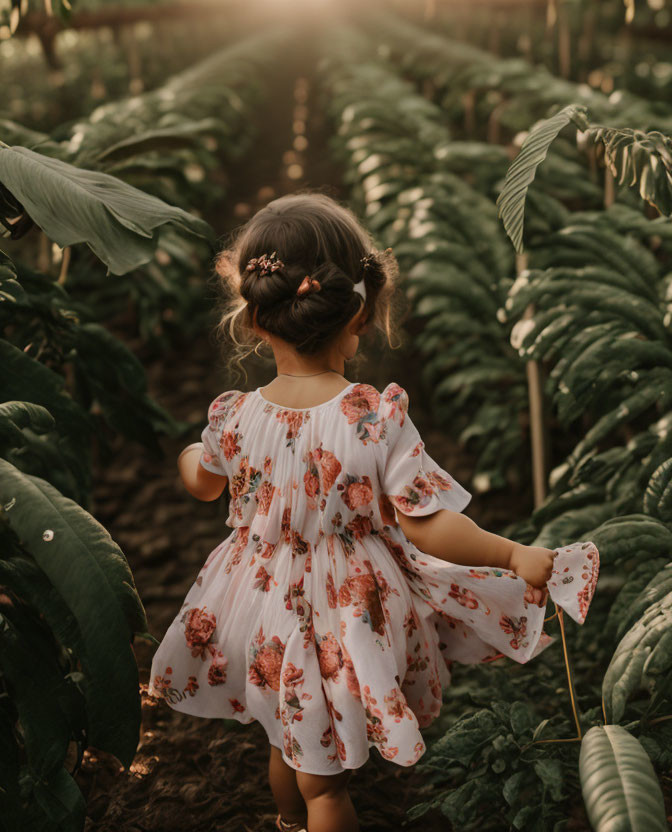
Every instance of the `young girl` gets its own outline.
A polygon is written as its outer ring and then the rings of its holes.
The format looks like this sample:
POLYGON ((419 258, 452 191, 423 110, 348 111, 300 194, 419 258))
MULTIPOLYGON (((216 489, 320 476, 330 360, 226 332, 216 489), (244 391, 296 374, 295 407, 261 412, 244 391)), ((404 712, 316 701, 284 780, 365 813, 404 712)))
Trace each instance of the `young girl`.
POLYGON ((486 531, 462 513, 472 495, 429 456, 410 415, 407 392, 393 381, 382 389, 345 378, 345 363, 357 353, 360 335, 372 324, 390 335, 390 302, 396 275, 392 252, 375 252, 371 238, 350 211, 322 193, 303 193, 274 200, 243 226, 231 247, 218 255, 217 270, 234 292, 235 301, 222 320, 240 349, 240 331, 271 346, 278 374, 269 384, 250 391, 229 390, 213 399, 200 443, 187 447, 179 456, 179 472, 187 490, 200 500, 216 500, 228 484, 230 534, 211 552, 153 658, 149 690, 177 710, 202 717, 261 722, 270 742, 269 780, 279 812, 276 827, 294 832, 352 832, 360 827, 346 787, 351 771, 365 764, 373 745, 384 758, 405 767, 415 764, 426 750, 421 731, 439 715, 452 661, 475 663, 503 655, 525 664, 553 641, 542 629, 548 595, 579 623, 584 621, 597 581, 600 554, 592 543, 576 543, 554 550, 520 544, 486 531))

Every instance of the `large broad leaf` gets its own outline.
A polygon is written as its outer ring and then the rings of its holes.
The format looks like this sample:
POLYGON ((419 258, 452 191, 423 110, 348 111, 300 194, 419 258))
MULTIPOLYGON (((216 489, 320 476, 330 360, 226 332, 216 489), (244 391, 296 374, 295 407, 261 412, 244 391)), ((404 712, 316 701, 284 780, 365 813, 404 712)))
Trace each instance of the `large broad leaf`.
POLYGON ((603 726, 594 726, 584 736, 581 745, 579 768, 583 797, 590 823, 596 832, 667 832, 668 828, 663 797, 657 778, 649 757, 637 739, 620 726, 608 724, 603 726))
POLYGON ((517 252, 523 252, 522 240, 525 199, 528 187, 534 179, 537 168, 546 157, 550 145, 564 127, 572 120, 583 129, 587 126, 586 109, 583 105, 569 105, 548 119, 544 120, 534 127, 524 141, 518 154, 507 172, 503 188, 496 201, 504 227, 517 252))
POLYGON ((632 626, 619 643, 608 667, 603 680, 603 697, 607 716, 616 721, 622 719, 628 699, 638 690, 652 687, 656 679, 672 669, 672 590, 660 599, 651 604, 639 620, 632 626))
POLYGON ((160 227, 167 223, 174 223, 199 236, 212 238, 212 231, 206 222, 177 207, 172 206, 125 183, 108 174, 78 168, 60 160, 45 156, 23 147, 0 147, 0 182, 23 207, 32 220, 53 240, 62 247, 85 242, 108 267, 108 273, 124 274, 152 259, 160 227))
POLYGON ((87 696, 87 704, 93 709, 89 714, 89 740, 92 745, 115 754, 124 765, 129 766, 136 751, 140 721, 140 702, 138 688, 138 671, 131 645, 132 633, 145 633, 147 629, 145 614, 124 555, 105 529, 76 503, 66 498, 44 480, 23 473, 4 460, 0 460, 0 504, 6 507, 2 515, 57 590, 77 621, 86 649, 89 677, 94 677, 96 688, 106 690, 103 697, 87 696))
POLYGON ((14 603, 4 594, 8 601, 0 603, 0 662, 3 678, 7 680, 11 697, 18 713, 25 750, 29 767, 37 778, 47 777, 63 763, 71 737, 79 732, 77 722, 83 720, 84 710, 76 701, 82 701, 80 691, 66 676, 58 661, 59 649, 50 631, 39 619, 35 611, 18 602, 14 603))

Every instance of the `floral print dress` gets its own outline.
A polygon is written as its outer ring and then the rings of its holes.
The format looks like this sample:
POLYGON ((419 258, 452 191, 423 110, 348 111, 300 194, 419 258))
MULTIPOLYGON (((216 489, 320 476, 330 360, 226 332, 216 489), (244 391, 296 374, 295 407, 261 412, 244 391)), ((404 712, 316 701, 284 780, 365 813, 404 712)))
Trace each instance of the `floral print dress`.
POLYGON ((396 382, 380 392, 370 384, 352 383, 331 400, 310 408, 292 409, 270 402, 257 390, 224 392, 210 404, 200 465, 228 478, 230 534, 209 555, 153 657, 149 690, 176 710, 201 717, 259 721, 290 767, 323 776, 364 765, 374 745, 383 757, 405 767, 416 763, 426 750, 421 731, 438 716, 453 661, 476 664, 502 654, 524 664, 555 640, 542 630, 548 595, 579 623, 583 623, 594 592, 599 569, 599 553, 592 542, 576 542, 558 549, 553 576, 543 590, 534 588, 510 570, 458 565, 423 553, 406 538, 396 520, 396 511, 417 517, 445 509, 461 513, 472 495, 429 456, 408 412, 408 395, 396 382))

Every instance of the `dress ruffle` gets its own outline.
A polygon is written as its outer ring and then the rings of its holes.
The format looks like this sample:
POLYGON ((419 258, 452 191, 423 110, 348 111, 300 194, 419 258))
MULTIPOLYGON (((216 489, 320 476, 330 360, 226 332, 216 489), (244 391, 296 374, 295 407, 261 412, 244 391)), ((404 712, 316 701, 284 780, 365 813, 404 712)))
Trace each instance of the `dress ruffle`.
POLYGON ((463 567, 419 552, 392 526, 381 533, 368 535, 346 559, 338 538, 325 538, 303 562, 292 557, 289 544, 261 547, 241 528, 211 553, 154 657, 149 693, 165 697, 173 709, 203 717, 235 719, 243 723, 260 720, 272 744, 280 748, 288 765, 308 773, 329 774, 364 765, 374 745, 384 758, 405 766, 414 764, 427 750, 421 733, 440 713, 443 689, 450 683, 452 661, 468 664, 486 661, 500 653, 524 664, 555 641, 542 630, 548 595, 576 621, 582 624, 593 596, 599 570, 599 554, 593 543, 578 542, 558 549, 554 572, 546 590, 534 590, 510 570, 463 567))

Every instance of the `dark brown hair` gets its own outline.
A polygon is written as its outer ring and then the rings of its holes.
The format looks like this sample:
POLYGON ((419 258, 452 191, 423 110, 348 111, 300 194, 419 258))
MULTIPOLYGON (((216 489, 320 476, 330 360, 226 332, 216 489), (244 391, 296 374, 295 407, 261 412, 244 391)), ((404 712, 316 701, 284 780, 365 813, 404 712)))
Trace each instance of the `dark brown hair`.
POLYGON ((371 236, 351 210, 324 193, 305 191, 273 200, 235 231, 215 260, 215 269, 226 299, 217 329, 219 335, 228 335, 234 343, 237 363, 254 349, 259 340, 252 328, 255 310, 259 326, 291 344, 302 354, 317 354, 329 345, 359 310, 362 299, 352 286, 364 277, 366 292, 366 321, 382 332, 392 347, 392 301, 399 272, 392 250, 376 251, 371 236), (283 266, 273 271, 247 270, 248 261, 264 254, 271 258, 273 253, 283 266), (320 282, 320 290, 303 294, 296 293, 306 275, 320 282))

